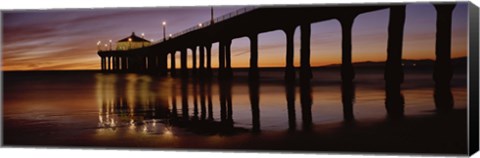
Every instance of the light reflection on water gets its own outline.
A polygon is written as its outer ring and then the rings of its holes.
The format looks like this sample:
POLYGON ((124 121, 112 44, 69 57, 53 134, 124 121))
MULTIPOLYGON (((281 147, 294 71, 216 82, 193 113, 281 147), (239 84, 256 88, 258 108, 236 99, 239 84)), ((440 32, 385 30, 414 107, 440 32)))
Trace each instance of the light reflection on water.
MULTIPOLYGON (((153 76, 136 74, 107 74, 88 72, 77 75, 67 73, 31 74, 6 74, 5 84, 4 120, 8 122, 22 120, 28 122, 17 126, 36 127, 45 123, 56 125, 62 130, 43 129, 35 132, 41 133, 58 132, 55 137, 71 137, 73 132, 82 132, 96 140, 131 137, 141 140, 142 137, 154 136, 162 140, 173 141, 184 137, 199 136, 207 138, 213 144, 222 146, 225 138, 240 134, 251 133, 310 131, 322 133, 316 126, 343 123, 380 121, 387 120, 393 115, 400 115, 407 118, 412 117, 434 115, 435 107, 433 95, 433 83, 430 73, 420 72, 406 72, 406 77, 402 87, 394 96, 403 95, 404 103, 395 110, 387 112, 385 84, 382 72, 358 72, 354 83, 341 83, 338 71, 324 71, 316 70, 312 80, 302 81, 298 80, 292 83, 283 81, 283 71, 261 73, 262 77, 258 80, 249 80, 245 72, 236 72, 233 80, 219 80, 215 78, 202 80, 198 79, 162 78, 153 76), (89 129, 94 129, 92 133, 89 129)), ((451 90, 454 100, 454 109, 466 109, 466 74, 457 74, 453 77, 451 90)), ((28 135, 30 131, 20 132, 15 133, 28 135)), ((142 146, 140 142, 132 146, 142 146)))
MULTIPOLYGON (((168 105, 168 100, 167 96, 171 94, 167 91, 162 91, 158 92, 152 91, 153 88, 152 77, 145 75, 128 74, 120 76, 113 74, 95 74, 96 84, 96 88, 97 104, 99 108, 98 114, 99 121, 98 126, 100 129, 96 132, 116 132, 116 128, 121 128, 128 127, 129 132, 138 133, 162 134, 164 133, 171 134, 165 118, 169 117, 170 113, 168 105), (106 130, 103 128, 108 128, 113 130, 106 130)), ((172 78, 163 78, 156 83, 164 86, 160 90, 167 86, 172 84, 172 78)))
MULTIPOLYGON (((129 74, 125 75, 105 74, 96 74, 96 93, 99 112, 99 127, 111 128, 128 126, 134 131, 153 134, 165 133, 168 127, 174 126, 179 127, 187 126, 193 122, 200 121, 226 124, 248 130, 277 131, 308 128, 312 124, 322 124, 349 121, 360 121, 374 119, 384 119, 394 115, 403 115, 408 116, 427 115, 436 109, 433 103, 433 88, 426 86, 418 88, 411 88, 398 92, 405 99, 401 102, 395 99, 396 104, 401 104, 397 111, 389 112, 385 105, 385 97, 384 82, 380 75, 357 75, 359 79, 369 81, 356 83, 344 84, 332 82, 325 84, 321 79, 305 82, 301 85, 293 84, 283 84, 279 81, 266 80, 256 81, 260 83, 253 85, 239 77, 230 82, 220 81, 213 79, 198 80, 194 79, 156 78, 146 75, 129 74), (254 102, 259 105, 254 106, 254 102)), ((460 109, 465 108, 466 94, 465 87, 457 86, 452 89, 455 99, 455 108, 460 109)), ((192 132, 198 132, 215 126, 203 127, 192 132)), ((406 82, 405 87, 410 87, 420 83, 410 83, 406 82)), ((426 77, 424 81, 428 86, 430 81, 426 77)), ((419 76, 416 80, 425 76, 419 76)), ((331 74, 321 73, 328 76, 331 74)))

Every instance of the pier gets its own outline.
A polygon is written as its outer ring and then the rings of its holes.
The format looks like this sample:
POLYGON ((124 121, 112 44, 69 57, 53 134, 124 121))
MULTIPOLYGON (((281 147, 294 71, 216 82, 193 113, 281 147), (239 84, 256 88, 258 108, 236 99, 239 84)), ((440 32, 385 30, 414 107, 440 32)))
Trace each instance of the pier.
MULTIPOLYGON (((312 23, 335 19, 340 22, 342 36, 341 45, 342 49, 341 72, 341 80, 347 84, 354 80, 355 72, 352 62, 352 29, 356 17, 361 14, 388 8, 390 12, 388 27, 387 57, 384 76, 386 83, 386 91, 396 104, 401 97, 398 92, 404 77, 402 62, 402 51, 406 9, 406 4, 383 4, 358 5, 331 5, 317 6, 313 5, 299 6, 268 6, 246 7, 200 24, 168 37, 164 36, 161 42, 137 49, 101 51, 97 52, 101 59, 101 71, 106 72, 126 73, 126 72, 155 74, 165 76, 179 76, 185 78, 192 76, 197 77, 212 76, 212 48, 212 43, 218 43, 218 78, 229 78, 233 75, 232 71, 231 44, 233 39, 247 37, 250 41, 249 76, 257 79, 259 70, 258 61, 258 34, 267 32, 281 30, 286 34, 285 67, 285 79, 290 82, 298 77, 302 80, 307 80, 313 77, 310 64, 311 28, 312 23), (297 27, 300 27, 300 67, 294 68, 294 34, 297 27), (187 54, 189 48, 192 55, 192 69, 187 69, 187 54), (175 58, 176 53, 180 53, 180 73, 177 72, 175 58), (169 71, 167 64, 169 59, 171 64, 169 71), (295 71, 299 68, 299 74, 295 71)), ((452 76, 451 53, 451 38, 452 12, 456 3, 434 3, 437 15, 436 28, 435 63, 433 77, 435 84, 435 100, 442 100, 452 97, 449 89, 452 76)), ((452 109, 453 101, 443 101, 436 104, 438 109, 452 109)), ((387 100, 387 109, 394 109, 397 105, 390 105, 387 100)))

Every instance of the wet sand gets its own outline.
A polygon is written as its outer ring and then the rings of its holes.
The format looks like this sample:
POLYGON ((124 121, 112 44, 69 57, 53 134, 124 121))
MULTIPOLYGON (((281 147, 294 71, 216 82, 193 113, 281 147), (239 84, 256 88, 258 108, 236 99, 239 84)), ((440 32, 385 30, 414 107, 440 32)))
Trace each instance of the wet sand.
MULTIPOLYGON (((170 135, 163 133, 140 136, 128 134, 128 127, 120 127, 111 131, 113 133, 124 133, 121 137, 106 134, 102 136, 92 135, 97 129, 90 129, 63 131, 61 127, 46 123, 36 123, 37 125, 26 128, 25 124, 31 121, 11 121, 5 122, 5 145, 10 146, 56 147, 76 147, 125 148, 152 149, 170 150, 187 149, 210 150, 225 149, 229 150, 258 151, 302 151, 310 152, 329 151, 338 152, 347 151, 351 152, 402 153, 437 154, 463 154, 467 152, 466 139, 466 120, 463 109, 445 114, 440 114, 407 118, 396 120, 344 122, 313 126, 312 128, 300 131, 281 131, 253 132, 247 129, 239 129, 236 134, 217 133, 201 135, 192 134, 188 132, 182 132, 170 135), (43 131, 52 131, 47 134, 43 131), (229 137, 223 140, 222 137, 229 137), (68 135, 68 137, 61 136, 68 135)), ((179 127, 172 130, 183 131, 179 127)))
POLYGON ((335 71, 318 71, 314 72, 323 78, 315 78, 307 83, 284 84, 282 72, 269 71, 261 74, 269 77, 261 78, 257 84, 252 84, 242 72, 237 73, 233 82, 183 80, 130 74, 124 75, 102 74, 91 72, 7 73, 5 81, 4 122, 4 145, 9 146, 88 148, 114 148, 172 150, 186 149, 203 150, 279 151, 328 152, 368 152, 436 154, 452 154, 459 155, 467 153, 466 108, 466 87, 465 78, 462 74, 454 76, 451 90, 455 103, 454 109, 445 113, 439 113, 435 109, 431 76, 424 72, 407 72, 406 79, 399 94, 402 99, 393 111, 386 108, 386 98, 381 71, 359 71, 356 82, 349 86, 342 85, 335 71))

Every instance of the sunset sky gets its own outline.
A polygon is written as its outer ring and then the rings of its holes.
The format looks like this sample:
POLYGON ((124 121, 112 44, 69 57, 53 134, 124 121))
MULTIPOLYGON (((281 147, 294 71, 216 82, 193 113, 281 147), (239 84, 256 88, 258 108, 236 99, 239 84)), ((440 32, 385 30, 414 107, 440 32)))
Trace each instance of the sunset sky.
MULTIPOLYGON (((139 35, 144 32, 147 40, 160 40, 163 36, 161 21, 167 21, 167 34, 173 34, 196 25, 210 19, 210 7, 198 7, 164 8, 107 9, 43 10, 3 11, 3 18, 2 69, 6 71, 13 70, 65 70, 100 69, 100 59, 97 54, 97 41, 107 42, 111 39, 116 41, 128 36, 133 32, 139 35)), ((407 5, 403 53, 403 59, 434 59, 435 33, 436 12, 432 4, 413 4, 407 5)), ((389 8, 359 15, 356 19, 353 28, 353 62, 366 61, 382 61, 386 60, 387 31, 389 8)), ((312 24, 311 47, 311 66, 319 66, 340 63, 341 59, 341 29, 338 20, 330 20, 312 24)), ((259 66, 267 67, 285 66, 285 34, 281 31, 266 32, 259 35, 259 66)), ((467 3, 459 3, 453 11, 452 42, 452 58, 466 56, 467 48, 467 3)), ((232 67, 247 67, 249 59, 249 38, 240 38, 232 40, 232 67)), ((218 6, 213 8, 216 17, 244 7, 240 6, 222 7, 218 6)), ((299 65, 300 38, 300 32, 298 27, 295 33, 295 65, 299 65)), ((214 68, 218 65, 218 42, 212 46, 212 64, 214 68)))

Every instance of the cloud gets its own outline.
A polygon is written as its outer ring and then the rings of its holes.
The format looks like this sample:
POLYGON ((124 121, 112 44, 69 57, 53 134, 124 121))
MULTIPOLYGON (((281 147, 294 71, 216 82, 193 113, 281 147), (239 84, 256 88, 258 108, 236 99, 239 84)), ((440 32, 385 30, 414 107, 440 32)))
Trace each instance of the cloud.
MULTIPOLYGON (((3 48, 2 69, 7 70, 36 70, 59 69, 98 69, 99 63, 95 43, 100 40, 105 41, 111 39, 116 40, 129 35, 132 31, 145 32, 149 39, 160 39, 162 35, 161 21, 168 20, 167 33, 174 33, 186 29, 210 18, 210 7, 184 7, 182 8, 133 8, 64 10, 30 11, 8 11, 3 13, 3 48)), ((373 54, 367 52, 384 52, 386 47, 388 16, 388 9, 360 15, 356 20, 353 28, 354 42, 353 52, 360 52, 367 57, 373 54)), ((434 10, 429 6, 425 11, 425 6, 408 6, 407 15, 405 32, 405 44, 412 44, 406 49, 412 52, 423 51, 425 47, 415 46, 434 40, 434 10), (421 13, 421 16, 411 17, 412 13, 421 13), (421 22, 421 25, 415 24, 417 22, 421 22)), ((337 20, 312 24, 312 52, 322 52, 322 57, 327 57, 340 51, 341 29, 337 20)), ((259 34, 259 55, 268 61, 270 65, 283 65, 286 44, 285 33, 278 31, 259 34)), ((453 52, 465 52, 464 47, 460 48, 461 44, 466 45, 466 16, 466 11, 455 11, 454 20, 461 20, 453 26, 455 45, 453 52)), ((250 51, 248 40, 243 39, 232 47, 233 56, 240 60, 246 60, 250 51)), ((220 7, 214 9, 216 17, 240 7, 220 7)), ((297 29, 295 36, 295 53, 299 52, 299 30, 297 29)), ((212 50, 212 60, 217 55, 217 51, 212 50)), ((219 45, 215 45, 213 49, 217 49, 219 45)), ((431 48, 435 45, 426 44, 431 48)))

